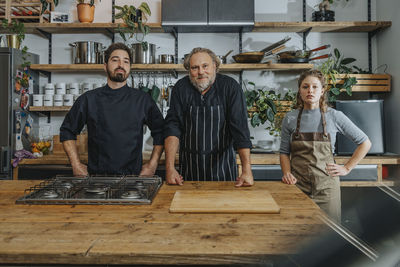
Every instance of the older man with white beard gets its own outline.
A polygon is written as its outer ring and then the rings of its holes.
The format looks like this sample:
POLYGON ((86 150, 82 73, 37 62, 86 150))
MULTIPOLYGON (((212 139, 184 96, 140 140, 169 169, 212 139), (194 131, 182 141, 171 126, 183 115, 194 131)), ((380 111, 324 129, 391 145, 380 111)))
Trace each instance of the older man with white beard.
POLYGON ((250 186, 254 184, 250 163, 250 152, 251 144, 247 119, 247 113, 244 95, 240 85, 232 78, 217 73, 220 61, 211 50, 204 48, 194 48, 190 54, 185 58, 184 67, 189 71, 189 75, 179 80, 172 89, 171 104, 166 119, 164 133, 165 137, 166 167, 166 183, 182 185, 184 180, 195 181, 237 181, 235 186, 250 186), (242 173, 238 177, 234 146, 239 154, 242 166, 242 173), (175 168, 175 157, 179 147, 179 173, 175 168))

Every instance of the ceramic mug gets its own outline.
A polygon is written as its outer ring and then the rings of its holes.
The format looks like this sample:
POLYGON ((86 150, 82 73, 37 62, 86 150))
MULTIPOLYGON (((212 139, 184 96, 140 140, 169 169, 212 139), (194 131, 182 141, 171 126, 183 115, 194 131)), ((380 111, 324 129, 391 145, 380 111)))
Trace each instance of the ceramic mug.
POLYGON ((72 106, 74 101, 74 95, 70 94, 65 94, 63 97, 64 102, 64 106, 72 106))
POLYGON ((50 83, 47 83, 44 88, 45 94, 46 95, 54 95, 55 91, 55 89, 54 84, 50 83))
POLYGON ((33 106, 43 106, 43 94, 34 94, 33 97, 33 106))
POLYGON ((69 86, 68 92, 66 93, 74 95, 79 95, 80 93, 80 84, 78 83, 70 83, 69 86))
POLYGON ((62 95, 66 94, 66 84, 64 83, 57 83, 55 87, 55 91, 57 95, 62 95))
POLYGON ((44 106, 53 106, 53 95, 49 94, 45 94, 44 96, 43 103, 44 101, 44 106))
POLYGON ((54 95, 54 106, 63 106, 63 98, 64 94, 58 94, 54 95))

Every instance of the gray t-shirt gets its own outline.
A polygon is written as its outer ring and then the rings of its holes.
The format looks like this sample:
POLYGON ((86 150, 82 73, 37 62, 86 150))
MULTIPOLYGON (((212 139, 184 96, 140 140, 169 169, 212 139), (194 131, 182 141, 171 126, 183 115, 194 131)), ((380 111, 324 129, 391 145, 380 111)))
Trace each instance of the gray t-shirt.
MULTIPOLYGON (((362 143, 368 139, 368 136, 361 130, 345 115, 340 111, 328 107, 325 117, 327 126, 327 131, 330 135, 331 139, 332 150, 334 153, 334 148, 337 132, 338 132, 349 138, 358 145, 362 143)), ((288 112, 283 120, 282 125, 281 136, 280 153, 285 154, 290 154, 290 149, 291 135, 295 132, 299 110, 293 110, 288 112)), ((300 126, 300 132, 323 132, 322 122, 320 108, 309 110, 303 110, 300 126)))

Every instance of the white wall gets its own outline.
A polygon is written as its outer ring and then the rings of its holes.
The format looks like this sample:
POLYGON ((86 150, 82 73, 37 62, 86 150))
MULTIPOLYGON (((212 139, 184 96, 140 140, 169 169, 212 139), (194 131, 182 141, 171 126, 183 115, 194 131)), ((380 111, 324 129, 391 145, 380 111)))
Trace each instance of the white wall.
POLYGON ((392 83, 391 92, 385 95, 384 110, 385 108, 386 147, 389 152, 400 153, 400 143, 399 139, 400 133, 400 123, 399 119, 400 107, 399 103, 400 101, 400 84, 397 78, 400 77, 400 55, 399 51, 400 37, 400 18, 399 14, 400 10, 400 2, 397 0, 387 0, 383 1, 380 1, 377 7, 377 20, 385 20, 392 21, 392 26, 388 29, 377 34, 378 54, 378 66, 386 63, 388 67, 387 72, 392 75, 392 83))
MULTIPOLYGON (((363 68, 368 68, 367 33, 311 33, 307 40, 308 48, 314 48, 324 44, 332 44, 332 49, 337 46, 345 55, 357 58, 357 65, 363 68)), ((229 33, 217 34, 209 33, 199 34, 184 33, 179 35, 179 58, 190 51, 195 46, 205 46, 211 48, 218 54, 224 55, 229 49, 234 49, 232 55, 239 52, 238 34, 229 33)), ((302 21, 302 0, 255 0, 255 15, 257 21, 302 21)), ((297 90, 296 85, 296 80, 299 73, 292 72, 245 71, 243 77, 244 82, 253 81, 260 87, 266 87, 279 90, 286 88, 297 90)), ((72 63, 71 49, 68 42, 92 40, 101 42, 105 45, 109 45, 111 41, 106 36, 99 34, 53 34, 53 63, 72 63)), ((243 38, 243 51, 259 50, 287 36, 291 36, 292 40, 287 43, 287 47, 302 49, 302 36, 296 33, 244 33, 243 38)), ((367 4, 365 0, 351 0, 348 4, 343 0, 332 7, 336 12, 336 21, 367 21, 367 4)), ((82 82, 86 81, 94 82, 107 79, 101 74, 81 73, 67 74, 53 73, 52 82, 82 82)), ((174 54, 174 40, 171 34, 155 33, 146 37, 149 42, 157 44, 158 48, 157 54, 167 53, 174 54)), ((39 54, 41 63, 48 63, 47 48, 48 43, 46 39, 33 35, 28 35, 25 42, 29 47, 30 51, 39 54)), ((96 5, 95 22, 111 22, 111 1, 104 0, 96 5)), ((148 1, 153 15, 149 18, 149 22, 160 22, 161 14, 161 0, 148 1)), ((56 11, 70 12, 76 21, 75 0, 62 0, 56 11)), ((263 139, 271 139, 264 126, 256 129, 251 129, 251 134, 255 137, 255 141, 263 139)), ((65 114, 53 113, 52 124, 53 134, 57 134, 65 114)), ((320 0, 307 0, 307 21, 311 21, 311 14, 320 0)), ((116 0, 117 5, 129 4, 133 3, 136 5, 142 1, 116 0)), ((386 1, 386 7, 398 6, 397 0, 386 1)), ((377 59, 376 46, 373 42, 373 61, 376 66, 377 59)), ((372 19, 375 20, 375 0, 372 0, 372 19)), ((40 122, 42 126, 47 123, 46 118, 42 118, 40 122)), ((47 79, 41 78, 41 86, 46 83, 47 79)), ((115 42, 122 41, 117 34, 115 42)), ((233 73, 229 75, 238 79, 238 75, 233 73)))

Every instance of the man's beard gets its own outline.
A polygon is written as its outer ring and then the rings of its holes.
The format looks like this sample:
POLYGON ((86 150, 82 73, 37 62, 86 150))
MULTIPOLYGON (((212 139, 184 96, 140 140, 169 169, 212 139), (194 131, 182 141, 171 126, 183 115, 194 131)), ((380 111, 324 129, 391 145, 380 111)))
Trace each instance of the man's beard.
MULTIPOLYGON (((208 88, 214 83, 216 77, 215 73, 214 75, 210 75, 208 79, 202 82, 199 81, 195 78, 190 75, 189 74, 190 80, 191 82, 194 87, 201 93, 208 88)), ((196 77, 199 78, 199 77, 200 76, 196 77)), ((200 77, 202 77, 201 75, 200 77)))
MULTIPOLYGON (((125 82, 129 75, 127 72, 125 76, 124 73, 119 73, 119 72, 114 74, 108 67, 107 69, 107 73, 110 80, 114 82, 125 82)), ((118 68, 113 71, 122 70, 126 71, 125 70, 121 68, 118 68)))

